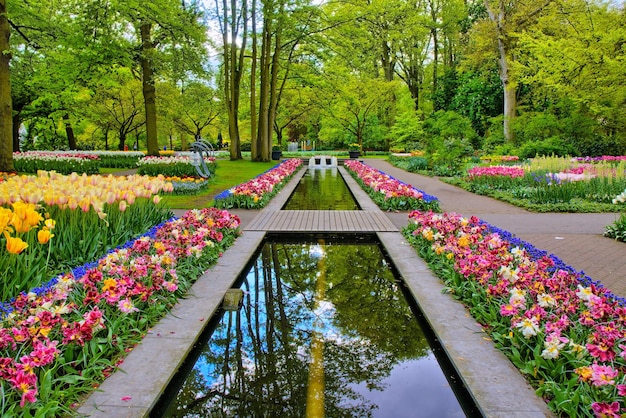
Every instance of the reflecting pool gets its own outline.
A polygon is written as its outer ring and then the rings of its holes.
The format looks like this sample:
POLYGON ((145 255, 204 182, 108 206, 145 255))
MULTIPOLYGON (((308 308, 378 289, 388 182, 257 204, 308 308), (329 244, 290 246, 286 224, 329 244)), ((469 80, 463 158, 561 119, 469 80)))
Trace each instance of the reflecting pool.
POLYGON ((423 331, 414 306, 408 302, 403 284, 372 235, 345 237, 324 235, 297 238, 268 237, 239 283, 244 295, 239 309, 221 312, 205 332, 205 338, 196 346, 190 360, 154 410, 152 416, 187 417, 462 417, 473 407, 461 406, 449 384, 455 379, 439 365, 437 348, 431 349, 427 332, 423 331))
POLYGON ((334 168, 308 168, 306 173, 301 179, 296 188, 283 208, 285 210, 359 210, 358 205, 338 170, 335 166, 334 168))

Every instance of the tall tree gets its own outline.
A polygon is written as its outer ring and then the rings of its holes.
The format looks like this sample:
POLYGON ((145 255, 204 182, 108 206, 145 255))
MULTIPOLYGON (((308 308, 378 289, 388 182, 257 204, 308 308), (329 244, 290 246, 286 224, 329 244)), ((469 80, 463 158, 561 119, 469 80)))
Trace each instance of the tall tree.
POLYGON ((238 8, 237 0, 222 0, 221 5, 218 0, 214 0, 222 38, 222 50, 223 84, 224 94, 228 116, 228 127, 230 143, 230 160, 237 160, 242 158, 240 141, 239 110, 241 91, 241 84, 244 72, 245 56, 248 33, 248 5, 247 0, 241 0, 238 8))
POLYGON ((255 161, 269 161, 273 140, 273 131, 276 125, 276 120, 282 94, 288 82, 292 65, 300 55, 298 51, 303 41, 321 30, 319 26, 319 9, 310 6, 308 0, 293 2, 287 2, 281 0, 273 2, 268 1, 264 3, 263 12, 263 26, 261 52, 259 59, 259 84, 257 137, 255 151, 252 156, 255 161))
MULTIPOLYGON (((172 2, 168 0, 161 0, 148 2, 140 1, 122 2, 118 4, 121 15, 129 19, 138 32, 139 51, 138 60, 140 66, 145 112, 147 143, 147 151, 149 155, 158 155, 159 149, 157 132, 156 83, 157 71, 166 66, 158 64, 160 60, 175 62, 179 65, 186 65, 188 69, 196 67, 196 63, 191 58, 198 59, 196 54, 187 54, 188 61, 179 59, 173 60, 173 56, 201 48, 206 38, 205 31, 200 21, 201 16, 197 2, 172 2)), ((180 67, 178 73, 185 72, 180 67)))
POLYGON ((14 172, 12 152, 13 154, 13 143, 11 86, 9 65, 11 57, 10 46, 9 42, 10 36, 10 29, 6 5, 6 0, 0 0, 0 171, 10 172, 14 172))
POLYGON ((201 83, 197 82, 193 82, 183 88, 180 98, 180 105, 174 108, 176 112, 172 117, 175 124, 181 131, 192 136, 195 140, 199 140, 204 137, 208 127, 215 124, 220 116, 220 111, 219 104, 215 99, 216 95, 212 88, 201 83))
POLYGON ((554 104, 559 100, 574 102, 578 111, 589 115, 597 124, 605 136, 615 143, 626 141, 626 56, 624 47, 626 43, 626 15, 623 10, 609 4, 573 0, 566 3, 556 4, 540 18, 533 31, 527 31, 519 35, 519 44, 527 57, 527 63, 524 82, 531 86, 534 97, 549 97, 554 104))
POLYGON ((543 0, 540 4, 529 0, 483 0, 489 17, 491 32, 490 36, 495 40, 500 79, 504 90, 504 115, 503 130, 505 138, 511 142, 515 139, 511 126, 512 122, 516 115, 517 107, 517 91, 519 80, 515 79, 512 67, 516 62, 515 54, 517 46, 517 35, 534 24, 543 11, 551 4, 553 0, 543 0))

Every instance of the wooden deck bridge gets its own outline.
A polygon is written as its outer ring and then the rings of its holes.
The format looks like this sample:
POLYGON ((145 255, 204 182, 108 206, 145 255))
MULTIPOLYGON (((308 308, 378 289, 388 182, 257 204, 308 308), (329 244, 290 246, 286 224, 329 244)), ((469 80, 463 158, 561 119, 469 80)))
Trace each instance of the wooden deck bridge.
POLYGON ((292 233, 338 232, 351 233, 398 232, 398 228, 393 223, 376 205, 343 167, 338 167, 349 189, 361 206, 361 210, 281 210, 287 200, 297 185, 300 179, 305 173, 307 169, 302 169, 294 175, 294 177, 244 229, 250 231, 258 231, 292 233))
POLYGON ((248 230, 274 232, 397 232, 398 228, 380 211, 374 212, 359 210, 282 210, 278 211, 263 211, 245 228, 248 230))

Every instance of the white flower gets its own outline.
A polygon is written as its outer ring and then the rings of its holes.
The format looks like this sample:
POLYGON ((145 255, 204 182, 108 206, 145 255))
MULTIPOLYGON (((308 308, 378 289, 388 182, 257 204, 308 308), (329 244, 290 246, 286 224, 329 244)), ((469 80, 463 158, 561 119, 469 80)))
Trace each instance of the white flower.
POLYGON ((509 291, 510 295, 509 304, 515 307, 519 307, 524 305, 526 301, 525 296, 525 291, 517 288, 514 288, 509 291))
POLYGON ((525 338, 529 338, 536 335, 539 331, 537 320, 535 318, 529 319, 530 318, 525 318, 515 325, 520 329, 522 333, 525 338))
POLYGON ((586 302, 590 301, 593 294, 591 288, 592 287, 584 287, 580 284, 577 286, 578 290, 576 294, 580 299, 586 302))
POLYGON ((556 300, 550 295, 543 293, 544 294, 540 294, 537 296, 538 304, 543 308, 552 307, 556 305, 556 300))
POLYGON ((561 351, 565 345, 565 342, 563 342, 557 337, 549 336, 544 343, 544 349, 541 354, 542 357, 546 359, 554 359, 558 357, 560 353, 560 349, 561 351))
POLYGON ((507 280, 511 283, 515 283, 519 278, 518 273, 519 272, 517 268, 516 269, 512 269, 508 266, 503 266, 499 269, 498 273, 503 279, 507 280))
POLYGON ((517 246, 513 248, 512 248, 510 252, 516 259, 520 259, 524 257, 524 250, 521 248, 517 246))

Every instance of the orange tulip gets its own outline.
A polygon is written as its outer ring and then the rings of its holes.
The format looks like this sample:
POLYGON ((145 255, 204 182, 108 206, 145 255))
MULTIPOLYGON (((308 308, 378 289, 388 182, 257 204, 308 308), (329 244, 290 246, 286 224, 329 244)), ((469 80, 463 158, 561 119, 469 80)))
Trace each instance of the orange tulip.
POLYGON ((10 209, 5 209, 7 208, 0 207, 0 233, 10 229, 9 226, 8 226, 12 219, 13 213, 10 209))
POLYGON ((12 237, 7 233, 5 231, 5 237, 7 241, 6 248, 9 253, 14 254, 19 254, 27 248, 28 244, 18 237, 12 237))
POLYGON ((54 234, 53 234, 46 228, 39 230, 37 235, 38 241, 41 244, 47 244, 52 237, 54 237, 54 234))
POLYGON ((36 209, 34 204, 21 202, 18 201, 12 204, 13 208, 13 218, 11 223, 15 228, 17 233, 23 233, 27 232, 38 224, 44 219, 36 209))

